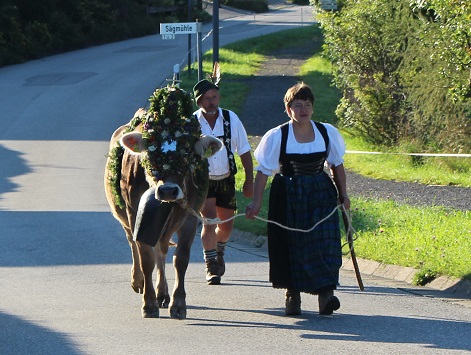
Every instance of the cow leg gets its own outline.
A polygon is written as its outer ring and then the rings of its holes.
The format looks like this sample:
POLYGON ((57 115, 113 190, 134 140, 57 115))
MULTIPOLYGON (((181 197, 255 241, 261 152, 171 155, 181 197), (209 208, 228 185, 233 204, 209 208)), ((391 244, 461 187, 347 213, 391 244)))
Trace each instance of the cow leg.
POLYGON ((168 308, 170 300, 167 281, 165 271, 166 254, 162 252, 160 247, 160 243, 156 243, 158 244, 154 247, 154 251, 156 258, 157 275, 156 279, 157 299, 158 306, 161 308, 168 308))
POLYGON ((140 266, 140 260, 138 248, 135 242, 134 242, 131 230, 127 228, 124 228, 128 242, 130 246, 132 253, 132 262, 133 262, 131 270, 131 286, 136 293, 143 294, 144 280, 143 274, 140 266))
POLYGON ((152 276, 154 268, 156 263, 156 259, 154 254, 153 247, 143 243, 136 241, 139 250, 140 258, 140 263, 144 278, 143 300, 142 313, 143 318, 159 318, 159 309, 153 284, 152 276))
POLYGON ((178 233, 178 242, 173 259, 173 265, 175 269, 175 282, 170 305, 170 318, 185 319, 187 314, 186 301, 186 294, 184 286, 184 280, 186 271, 189 263, 191 246, 195 237, 196 229, 196 217, 190 216, 183 226, 180 229, 178 233))

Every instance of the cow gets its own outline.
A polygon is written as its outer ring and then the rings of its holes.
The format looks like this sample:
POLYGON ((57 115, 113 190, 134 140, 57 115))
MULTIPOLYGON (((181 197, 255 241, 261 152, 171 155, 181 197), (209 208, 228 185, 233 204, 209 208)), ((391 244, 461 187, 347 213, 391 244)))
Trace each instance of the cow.
POLYGON ((159 308, 169 308, 170 318, 185 319, 187 314, 184 280, 190 257, 190 251, 196 232, 199 212, 205 200, 208 187, 208 159, 223 147, 222 142, 216 138, 202 135, 198 121, 192 114, 193 108, 190 95, 174 85, 156 90, 150 99, 150 108, 137 110, 132 120, 127 124, 119 128, 112 134, 105 172, 105 193, 113 215, 123 227, 132 252, 131 285, 134 291, 143 295, 142 316, 147 319, 160 317, 159 308), (165 260, 175 232, 178 236, 173 261, 175 272, 175 285, 170 299, 165 270, 165 260), (156 289, 153 284, 153 272, 157 266, 156 289))

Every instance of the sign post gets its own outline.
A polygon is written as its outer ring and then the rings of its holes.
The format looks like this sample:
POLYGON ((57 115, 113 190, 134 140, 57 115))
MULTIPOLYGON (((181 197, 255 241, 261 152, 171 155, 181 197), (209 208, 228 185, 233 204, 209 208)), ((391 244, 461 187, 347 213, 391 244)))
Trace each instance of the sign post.
POLYGON ((202 80, 203 76, 202 63, 202 23, 198 21, 197 24, 198 28, 197 29, 197 48, 198 66, 198 81, 202 80))

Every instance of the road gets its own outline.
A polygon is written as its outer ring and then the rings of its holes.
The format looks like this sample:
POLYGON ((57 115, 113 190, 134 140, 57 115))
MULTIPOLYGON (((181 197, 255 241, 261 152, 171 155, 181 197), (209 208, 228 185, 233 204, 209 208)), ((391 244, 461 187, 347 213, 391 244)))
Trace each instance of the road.
MULTIPOLYGON (((200 353, 263 354, 321 353, 354 354, 471 353, 471 309, 435 298, 420 297, 404 288, 382 283, 372 278, 365 278, 365 291, 359 291, 352 273, 343 270, 338 294, 343 306, 334 316, 318 316, 315 296, 302 295, 303 314, 298 317, 284 317, 284 292, 272 289, 267 280, 268 273, 266 252, 236 241, 231 243, 227 255, 227 273, 221 286, 206 286, 201 246, 196 236, 186 280, 188 317, 185 321, 172 320, 164 309, 160 319, 142 319, 140 315, 141 299, 130 287, 130 251, 120 226, 111 216, 104 195, 102 177, 109 138, 114 128, 127 121, 138 107, 145 106, 152 91, 170 77, 175 63, 183 63, 187 55, 187 37, 181 36, 172 41, 164 41, 158 36, 149 36, 50 57, 0 69, 0 121, 3 128, 0 134, 0 354, 195 354, 200 353)), ((220 45, 313 22, 309 7, 290 6, 263 15, 221 14, 220 45)), ((173 270, 169 261, 168 268, 170 288, 173 283, 173 270)), ((205 50, 211 47, 209 35, 203 42, 205 50)), ((212 29, 206 24, 204 34, 212 29)))

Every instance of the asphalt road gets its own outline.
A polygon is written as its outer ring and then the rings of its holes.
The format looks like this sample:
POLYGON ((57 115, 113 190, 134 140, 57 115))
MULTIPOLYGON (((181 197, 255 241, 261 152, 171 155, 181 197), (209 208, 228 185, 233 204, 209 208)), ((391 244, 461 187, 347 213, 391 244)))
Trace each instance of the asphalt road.
MULTIPOLYGON (((181 36, 172 41, 164 41, 157 35, 67 53, 0 69, 0 121, 3 128, 0 136, 0 354, 189 354, 212 353, 251 354, 333 353, 340 354, 418 354, 469 353, 471 349, 471 309, 436 298, 421 297, 407 289, 384 283, 372 278, 365 278, 365 291, 360 292, 350 272, 342 272, 338 295, 343 306, 334 316, 318 316, 315 296, 302 295, 303 314, 298 317, 284 317, 284 292, 272 289, 267 280, 268 271, 266 253, 238 242, 231 242, 227 255, 227 272, 221 286, 206 286, 201 246, 196 236, 186 280, 188 318, 183 321, 171 320, 164 309, 160 319, 142 319, 140 315, 141 299, 130 287, 130 252, 120 225, 111 217, 103 191, 103 172, 109 137, 115 128, 129 119, 137 108, 145 105, 154 88, 163 84, 171 75, 174 64, 183 63, 187 55, 187 37, 181 36)), ((220 44, 307 24, 313 21, 309 7, 286 7, 263 15, 221 14, 220 44)), ((169 259, 167 268, 170 288, 173 283, 173 270, 169 259)), ((206 49, 211 46, 209 35, 203 43, 206 49)))

